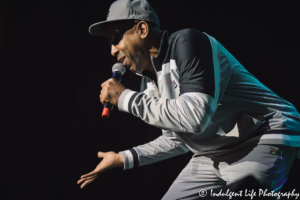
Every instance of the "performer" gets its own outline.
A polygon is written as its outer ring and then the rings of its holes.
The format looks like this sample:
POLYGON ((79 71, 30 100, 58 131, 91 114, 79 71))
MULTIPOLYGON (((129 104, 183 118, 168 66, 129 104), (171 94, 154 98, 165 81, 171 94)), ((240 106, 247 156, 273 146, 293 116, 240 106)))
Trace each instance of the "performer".
POLYGON ((93 181, 102 173, 110 169, 123 166, 125 170, 153 163, 192 151, 194 155, 168 190, 163 199, 194 199, 199 198, 199 190, 226 186, 251 176, 264 188, 279 192, 287 179, 291 166, 297 155, 300 144, 300 115, 293 105, 273 92, 265 86, 254 76, 250 73, 212 36, 194 29, 185 29, 172 33, 160 30, 160 23, 156 13, 146 0, 118 0, 111 5, 107 20, 92 25, 89 30, 92 35, 108 37, 111 47, 111 54, 132 72, 143 76, 141 87, 141 92, 131 91, 115 80, 110 79, 103 83, 100 98, 101 103, 108 102, 118 107, 118 109, 138 117, 147 123, 162 129, 162 136, 150 142, 119 153, 109 152, 99 152, 98 156, 103 159, 94 171, 82 176, 78 182, 82 188, 93 181))

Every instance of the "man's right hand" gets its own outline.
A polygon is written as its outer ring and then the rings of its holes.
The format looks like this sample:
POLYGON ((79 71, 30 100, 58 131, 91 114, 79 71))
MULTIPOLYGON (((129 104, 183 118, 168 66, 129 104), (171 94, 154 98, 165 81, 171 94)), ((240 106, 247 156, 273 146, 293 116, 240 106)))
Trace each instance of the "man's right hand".
POLYGON ((81 189, 85 187, 85 186, 89 184, 93 181, 101 174, 111 169, 124 166, 124 161, 122 156, 120 153, 110 152, 105 152, 107 153, 102 152, 98 152, 98 157, 103 159, 92 172, 89 173, 81 176, 81 178, 77 183, 77 184, 81 184, 81 189))

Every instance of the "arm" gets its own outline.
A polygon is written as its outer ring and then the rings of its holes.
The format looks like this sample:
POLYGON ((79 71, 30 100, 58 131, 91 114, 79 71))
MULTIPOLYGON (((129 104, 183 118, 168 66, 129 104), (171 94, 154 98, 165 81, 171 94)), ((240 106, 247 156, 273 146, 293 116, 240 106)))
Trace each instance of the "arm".
POLYGON ((149 164, 173 157, 188 152, 189 150, 182 141, 172 136, 168 131, 163 131, 163 136, 159 137, 155 140, 146 144, 135 147, 131 150, 123 151, 119 153, 111 152, 98 152, 98 157, 103 159, 92 172, 86 174, 81 176, 77 183, 81 185, 81 190, 100 176, 103 173, 111 169, 124 166, 124 170, 140 166, 149 164))
POLYGON ((140 145, 130 150, 119 152, 123 156, 124 164, 124 170, 133 168, 154 163, 163 160, 177 156, 188 152, 189 150, 186 145, 182 141, 177 138, 173 136, 168 132, 163 130, 163 135, 152 141, 143 145, 140 145))
POLYGON ((103 159, 92 172, 89 173, 81 176, 77 183, 77 184, 81 184, 81 189, 82 189, 89 184, 95 180, 98 176, 107 171, 114 168, 121 167, 124 165, 124 161, 122 155, 114 152, 105 152, 107 153, 102 152, 98 152, 98 157, 103 159))
POLYGON ((213 109, 212 109, 214 101, 210 96, 204 94, 198 93, 189 93, 181 95, 178 99, 167 99, 148 96, 142 93, 134 92, 127 89, 122 93, 120 97, 118 106, 120 111, 128 112, 140 118, 147 123, 154 126, 171 131, 179 132, 196 133, 200 133, 205 130, 206 127, 210 120, 213 115, 213 109))
MULTIPOLYGON (((174 36, 176 41, 173 47, 172 58, 179 72, 180 92, 180 97, 176 99, 171 99, 152 97, 142 93, 132 91, 127 89, 119 92, 120 96, 113 97, 112 88, 116 85, 111 82, 107 82, 103 84, 103 91, 109 95, 100 95, 102 103, 106 100, 112 103, 116 102, 120 111, 128 112, 140 118, 147 123, 152 125, 169 131, 182 132, 196 134, 201 134, 205 129, 213 116, 218 104, 218 99, 220 99, 228 82, 228 78, 222 80, 222 84, 220 84, 221 80, 220 74, 225 72, 220 72, 218 62, 214 62, 217 58, 211 47, 209 38, 204 33, 198 34, 197 37, 189 35, 181 36, 174 36), (118 99, 114 102, 112 99, 118 99), (222 90, 219 85, 222 85, 222 90)), ((187 146, 176 138, 162 136, 154 141, 144 145, 139 146, 127 151, 121 152, 124 160, 125 169, 152 163, 181 154, 188 151, 187 146), (167 144, 171 144, 177 148, 170 148, 163 146, 167 144)))
POLYGON ((180 91, 180 96, 176 99, 171 99, 151 97, 142 93, 134 92, 126 89, 121 95, 118 102, 118 107, 120 111, 128 112, 140 118, 147 123, 163 129, 171 131, 198 134, 202 133, 206 128, 209 122, 213 116, 218 104, 217 101, 224 91, 220 87, 220 72, 218 63, 213 61, 213 54, 209 39, 205 34, 194 31, 190 31, 184 34, 176 34, 170 39, 172 44, 171 59, 170 65, 178 69, 179 73, 180 91))

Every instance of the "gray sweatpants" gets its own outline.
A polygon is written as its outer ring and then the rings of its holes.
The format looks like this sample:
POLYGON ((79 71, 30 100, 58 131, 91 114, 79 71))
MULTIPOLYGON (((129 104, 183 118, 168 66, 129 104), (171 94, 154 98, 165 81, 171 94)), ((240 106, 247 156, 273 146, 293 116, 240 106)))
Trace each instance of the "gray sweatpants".
POLYGON ((209 190, 234 184, 235 182, 240 181, 250 176, 264 189, 280 191, 286 181, 292 164, 296 157, 297 148, 278 145, 245 145, 226 151, 219 151, 207 154, 195 154, 173 183, 163 198, 163 200, 173 200, 178 199, 182 200, 203 199, 206 198, 199 198, 199 191, 203 189, 209 190))

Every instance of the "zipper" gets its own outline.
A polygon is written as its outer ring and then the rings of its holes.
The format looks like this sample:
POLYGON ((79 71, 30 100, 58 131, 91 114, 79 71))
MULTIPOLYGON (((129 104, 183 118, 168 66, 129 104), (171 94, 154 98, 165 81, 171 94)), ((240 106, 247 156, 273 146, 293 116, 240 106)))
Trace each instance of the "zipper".
MULTIPOLYGON (((196 148, 196 146, 191 142, 189 138, 188 138, 183 135, 179 134, 175 132, 174 132, 177 136, 180 139, 186 143, 189 149, 193 152, 199 152, 198 148, 196 148)), ((159 82, 158 79, 157 72, 153 62, 153 56, 150 57, 150 58, 153 68, 154 68, 157 80, 157 84, 159 82)), ((154 81, 155 80, 151 80, 152 83, 154 87, 156 92, 158 93, 159 97, 161 97, 161 95, 154 81)))
MULTIPOLYGON (((161 95, 154 80, 151 80, 152 83, 154 88, 157 93, 160 98, 161 96, 161 95)), ((156 69, 153 62, 153 56, 149 57, 151 58, 151 63, 155 71, 156 76, 157 80, 157 84, 158 84, 158 78, 156 69)))

